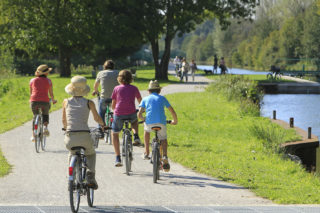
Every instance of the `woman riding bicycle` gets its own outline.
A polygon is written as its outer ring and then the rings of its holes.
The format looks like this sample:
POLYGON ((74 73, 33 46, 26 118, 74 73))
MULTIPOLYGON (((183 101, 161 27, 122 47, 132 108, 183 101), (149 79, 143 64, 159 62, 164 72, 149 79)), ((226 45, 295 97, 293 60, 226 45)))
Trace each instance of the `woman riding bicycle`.
POLYGON ((96 153, 94 147, 94 142, 91 137, 88 125, 89 112, 91 111, 95 121, 100 124, 103 129, 105 124, 99 115, 96 110, 94 102, 83 97, 90 92, 90 88, 87 84, 86 78, 81 76, 75 76, 71 79, 71 83, 66 86, 65 91, 73 97, 63 100, 63 117, 62 119, 63 125, 66 130, 65 138, 64 140, 66 147, 69 151, 69 162, 71 156, 76 152, 70 148, 77 146, 81 146, 85 148, 85 154, 87 158, 87 164, 88 168, 87 175, 88 186, 92 188, 97 189, 98 185, 95 179, 95 175, 96 153))
POLYGON ((53 88, 51 80, 47 77, 50 71, 52 71, 52 68, 50 68, 46 65, 40 65, 37 69, 35 73, 36 78, 31 79, 29 84, 30 90, 30 99, 31 107, 34 117, 33 116, 32 134, 31 141, 33 142, 35 141, 34 128, 34 124, 36 116, 39 112, 40 107, 42 111, 44 130, 44 135, 49 136, 48 125, 49 121, 49 117, 50 101, 48 94, 49 92, 53 105, 57 102, 54 98, 53 92, 53 88))

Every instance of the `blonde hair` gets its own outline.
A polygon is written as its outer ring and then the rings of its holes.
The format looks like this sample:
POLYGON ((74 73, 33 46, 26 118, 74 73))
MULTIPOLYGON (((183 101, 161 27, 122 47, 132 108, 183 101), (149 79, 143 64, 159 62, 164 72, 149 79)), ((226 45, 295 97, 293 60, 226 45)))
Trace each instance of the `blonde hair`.
POLYGON ((133 80, 133 78, 131 72, 128 70, 121 70, 119 73, 119 74, 117 78, 118 82, 121 84, 126 84, 124 85, 130 84, 133 80))

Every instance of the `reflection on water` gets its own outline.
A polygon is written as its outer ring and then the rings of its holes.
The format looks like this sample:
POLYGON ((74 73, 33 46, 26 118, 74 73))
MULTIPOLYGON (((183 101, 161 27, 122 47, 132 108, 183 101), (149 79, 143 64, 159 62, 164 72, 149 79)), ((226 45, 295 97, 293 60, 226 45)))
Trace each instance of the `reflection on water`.
MULTIPOLYGON (((269 72, 261 71, 254 71, 242 69, 234 68, 228 68, 228 73, 231 74, 249 75, 265 75, 269 72)), ((200 70, 204 70, 204 69, 208 70, 212 70, 213 68, 213 66, 203 65, 197 65, 197 68, 200 70)), ((221 73, 219 67, 218 70, 218 74, 220 74, 221 73)))
POLYGON ((294 118, 294 125, 307 131, 308 127, 312 127, 312 133, 320 137, 320 94, 278 94, 274 95, 265 95, 262 102, 261 107, 260 114, 264 117, 268 117, 272 118, 274 109, 277 113, 277 118, 285 121, 289 123, 290 116, 294 118))

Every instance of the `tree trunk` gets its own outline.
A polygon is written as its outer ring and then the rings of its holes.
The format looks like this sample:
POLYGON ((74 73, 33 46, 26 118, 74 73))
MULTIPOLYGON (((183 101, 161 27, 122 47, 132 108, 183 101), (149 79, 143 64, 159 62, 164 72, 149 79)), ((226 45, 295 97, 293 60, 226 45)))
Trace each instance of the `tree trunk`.
POLYGON ((59 51, 59 57, 60 73, 60 77, 70 77, 71 75, 71 68, 70 70, 71 62, 71 49, 67 47, 60 46, 59 51))
POLYGON ((163 80, 168 80, 168 67, 170 59, 171 47, 171 38, 167 36, 165 39, 165 47, 163 55, 161 59, 160 67, 161 71, 160 69, 161 76, 160 79, 163 80))
POLYGON ((161 79, 159 78, 160 76, 161 70, 159 62, 159 47, 158 40, 153 40, 149 43, 151 43, 152 53, 153 58, 155 67, 155 79, 161 79))

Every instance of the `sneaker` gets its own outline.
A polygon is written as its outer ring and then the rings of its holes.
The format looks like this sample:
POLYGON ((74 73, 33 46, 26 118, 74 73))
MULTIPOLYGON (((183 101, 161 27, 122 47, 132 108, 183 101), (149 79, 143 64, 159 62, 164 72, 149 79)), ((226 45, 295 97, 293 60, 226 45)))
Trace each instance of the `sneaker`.
POLYGON ((35 137, 33 136, 31 136, 30 140, 33 142, 35 142, 35 137))
POLYGON ((167 155, 166 157, 165 155, 163 158, 163 168, 165 172, 169 172, 170 170, 170 165, 168 159, 167 155))
POLYGON ((45 127, 44 130, 43 135, 47 137, 50 135, 49 131, 47 127, 45 127))
POLYGON ((142 155, 142 159, 146 160, 150 160, 152 158, 148 157, 150 156, 144 153, 142 155))
POLYGON ((139 137, 136 133, 134 136, 134 139, 133 146, 140 146, 141 144, 141 142, 139 137))
POLYGON ((94 190, 98 189, 98 185, 95 179, 95 173, 91 172, 87 172, 87 184, 89 188, 93 188, 94 190))
POLYGON ((121 157, 120 156, 116 156, 115 167, 121 167, 122 165, 121 161, 121 157))

